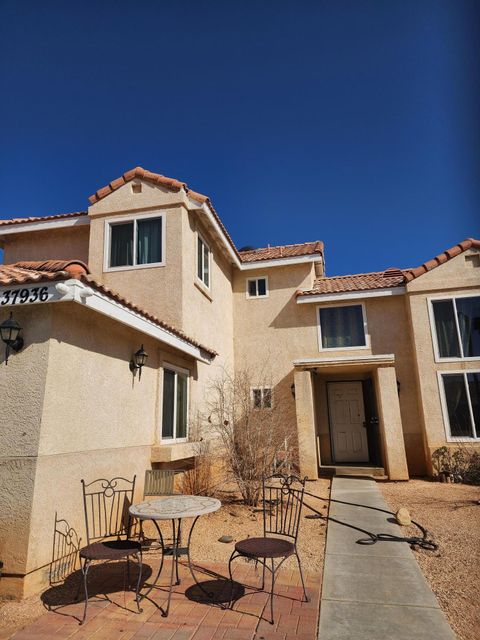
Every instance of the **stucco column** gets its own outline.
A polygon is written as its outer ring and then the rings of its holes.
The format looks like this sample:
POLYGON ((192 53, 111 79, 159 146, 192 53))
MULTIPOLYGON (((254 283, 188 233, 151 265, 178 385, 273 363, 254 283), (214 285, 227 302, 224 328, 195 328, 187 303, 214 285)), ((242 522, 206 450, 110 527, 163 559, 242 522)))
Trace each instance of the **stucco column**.
POLYGON ((402 425, 395 368, 391 367, 379 367, 376 371, 375 375, 376 391, 383 451, 386 467, 386 472, 391 480, 409 480, 402 425))
POLYGON ((308 476, 309 480, 318 478, 318 465, 316 451, 315 424, 315 419, 313 389, 311 374, 309 371, 303 371, 295 369, 294 373, 295 395, 297 425, 300 472, 302 476, 308 476))

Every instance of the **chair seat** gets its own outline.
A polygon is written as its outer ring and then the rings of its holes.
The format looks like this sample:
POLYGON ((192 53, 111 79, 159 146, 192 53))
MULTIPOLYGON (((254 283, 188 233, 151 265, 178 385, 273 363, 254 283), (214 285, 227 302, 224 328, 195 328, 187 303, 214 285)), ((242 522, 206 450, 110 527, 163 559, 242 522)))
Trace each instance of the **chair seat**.
POLYGON ((291 542, 284 539, 269 537, 258 537, 245 539, 240 541, 235 544, 235 550, 243 556, 254 558, 256 557, 263 558, 272 558, 287 557, 295 553, 295 545, 291 542))
POLYGON ((141 551, 141 545, 139 542, 131 540, 109 540, 100 542, 93 543, 80 549, 80 556, 90 560, 113 560, 132 555, 141 551))

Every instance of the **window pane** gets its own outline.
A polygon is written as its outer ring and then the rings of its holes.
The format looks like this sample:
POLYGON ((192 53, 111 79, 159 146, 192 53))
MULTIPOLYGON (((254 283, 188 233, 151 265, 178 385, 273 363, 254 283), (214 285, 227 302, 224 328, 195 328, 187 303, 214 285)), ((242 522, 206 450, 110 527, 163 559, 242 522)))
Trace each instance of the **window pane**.
POLYGON ((203 268, 203 281, 208 288, 209 284, 209 251, 208 247, 204 244, 203 259, 204 257, 203 268))
POLYGON ((253 404, 254 408, 261 408, 262 398, 262 394, 261 389, 253 389, 253 404))
POLYGON ((262 296, 266 295, 266 280, 265 278, 261 278, 259 279, 258 280, 258 295, 262 296))
POLYGON ((320 309, 320 316, 322 343, 322 348, 337 348, 357 346, 366 346, 364 329, 362 308, 359 304, 354 306, 336 307, 320 309))
POLYGON ((249 280, 248 283, 248 288, 249 296, 251 297, 255 297, 257 294, 257 281, 255 280, 249 280))
POLYGON ((434 313, 435 325, 437 337, 438 350, 440 357, 461 357, 454 315, 454 309, 452 300, 432 301, 434 313))
POLYGON ((188 412, 187 399, 187 377, 179 374, 177 374, 177 405, 176 428, 176 438, 186 438, 187 434, 187 416, 188 412))
POLYGON ((266 408, 271 408, 272 406, 272 393, 270 388, 265 388, 263 391, 263 407, 266 408))
POLYGON ((469 297, 456 299, 457 314, 459 326, 463 349, 463 353, 464 357, 476 357, 480 356, 480 297, 469 297))
POLYGON ((197 252, 197 274, 198 278, 202 280, 203 270, 203 244, 202 240, 198 237, 197 252))
POLYGON ((462 374, 450 374, 442 376, 444 387, 450 427, 450 432, 453 437, 471 437, 473 434, 464 378, 462 374))
POLYGON ((480 438, 480 373, 472 373, 467 375, 467 377, 473 414, 475 426, 476 433, 476 437, 480 438))
POLYGON ((162 435, 163 438, 173 438, 174 434, 173 426, 174 424, 174 395, 175 373, 169 370, 165 369, 164 372, 163 397, 162 435))
POLYGON ((110 258, 110 267, 124 266, 133 265, 133 222, 128 223, 111 225, 111 235, 110 258))
POLYGON ((137 220, 137 264, 150 264, 162 261, 162 218, 157 218, 153 219, 137 220))

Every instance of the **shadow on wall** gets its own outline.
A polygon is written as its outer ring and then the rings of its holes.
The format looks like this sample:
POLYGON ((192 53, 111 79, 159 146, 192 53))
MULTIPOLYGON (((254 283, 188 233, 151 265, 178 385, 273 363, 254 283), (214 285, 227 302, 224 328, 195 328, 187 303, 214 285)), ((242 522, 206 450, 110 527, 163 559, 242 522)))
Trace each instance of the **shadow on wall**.
POLYGON ((56 511, 55 518, 53 544, 52 559, 50 567, 49 583, 53 586, 63 582, 69 575, 76 571, 78 563, 81 539, 75 529, 71 527, 65 519, 58 519, 56 511))

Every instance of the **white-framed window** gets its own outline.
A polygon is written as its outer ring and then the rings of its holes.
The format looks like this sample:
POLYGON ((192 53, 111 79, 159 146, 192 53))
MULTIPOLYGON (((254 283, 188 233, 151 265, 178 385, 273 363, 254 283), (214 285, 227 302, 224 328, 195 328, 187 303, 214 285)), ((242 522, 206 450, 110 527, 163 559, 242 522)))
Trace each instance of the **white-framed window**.
POLYGON ((480 359, 480 295, 476 294, 429 299, 429 310, 435 357, 435 361, 450 361, 480 359))
POLYGON ((164 216, 158 213, 130 217, 126 216, 111 218, 105 221, 104 240, 104 271, 111 271, 160 266, 164 266, 165 262, 165 225, 164 216))
POLYGON ((369 338, 365 307, 364 303, 350 303, 341 305, 327 306, 317 306, 318 320, 318 330, 319 350, 323 351, 328 350, 360 349, 369 347, 369 338))
POLYGON ((264 298, 268 297, 268 276, 260 276, 262 277, 251 278, 247 278, 246 283, 246 296, 248 299, 257 298, 264 298))
POLYGON ((438 372, 439 384, 445 428, 448 441, 480 440, 480 370, 472 371, 465 371, 438 372))
POLYGON ((210 277, 211 268, 210 270, 211 253, 210 249, 200 234, 197 234, 197 278, 208 288, 210 288, 211 275, 210 277))
POLYGON ((170 364, 165 363, 163 367, 163 393, 162 426, 161 433, 162 441, 168 440, 177 442, 186 441, 188 436, 189 371, 170 364))
POLYGON ((257 387, 251 389, 252 406, 256 409, 271 409, 273 404, 273 395, 271 387, 257 387))

